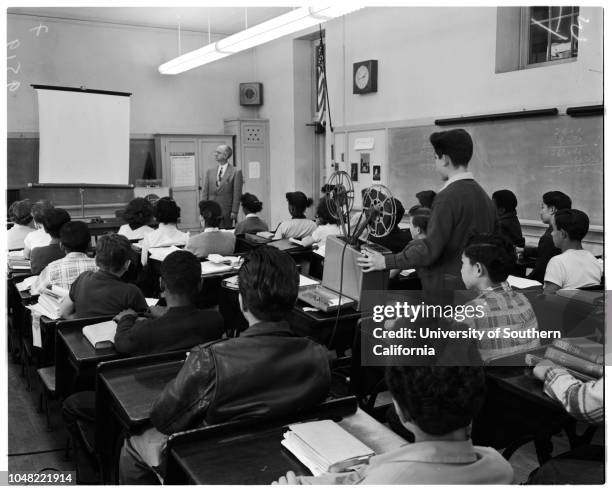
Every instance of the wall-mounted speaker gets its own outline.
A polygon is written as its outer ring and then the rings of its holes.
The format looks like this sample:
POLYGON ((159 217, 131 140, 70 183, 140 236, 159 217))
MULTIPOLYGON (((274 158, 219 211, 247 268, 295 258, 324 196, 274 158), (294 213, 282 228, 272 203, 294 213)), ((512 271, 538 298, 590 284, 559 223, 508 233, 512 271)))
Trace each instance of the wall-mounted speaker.
POLYGON ((248 83, 240 83, 239 87, 240 105, 247 106, 259 106, 263 104, 263 84, 255 82, 250 82, 248 83))

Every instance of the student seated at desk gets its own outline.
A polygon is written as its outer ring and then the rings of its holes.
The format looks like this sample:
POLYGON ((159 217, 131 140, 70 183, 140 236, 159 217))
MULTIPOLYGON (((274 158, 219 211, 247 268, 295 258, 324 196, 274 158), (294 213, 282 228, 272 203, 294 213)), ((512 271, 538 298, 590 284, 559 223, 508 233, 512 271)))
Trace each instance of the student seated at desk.
POLYGON ((386 378, 401 425, 415 435, 415 442, 371 458, 368 464, 360 466, 354 471, 329 472, 317 477, 296 475, 291 471, 272 484, 352 485, 451 484, 510 484, 513 477, 513 468, 496 450, 486 447, 474 446, 470 438, 471 424, 483 403, 486 389, 485 377, 482 367, 431 367, 391 366, 386 369, 386 378))
MULTIPOLYGON (((223 319, 217 311, 196 309, 194 302, 201 284, 200 263, 194 255, 186 251, 176 251, 167 256, 161 264, 161 281, 163 285, 167 308, 152 306, 146 314, 147 319, 139 318, 134 310, 130 309, 121 312, 114 318, 118 323, 114 343, 117 352, 131 356, 153 354, 183 349, 188 350, 197 345, 222 338, 223 330, 223 319)), ((91 459, 87 456, 77 426, 78 421, 92 426, 95 422, 95 392, 87 391, 71 395, 63 402, 63 417, 75 445, 75 460, 80 479, 86 481, 86 477, 91 475, 91 459)))
POLYGON ((217 202, 209 200, 204 200, 199 202, 199 206, 201 219, 204 229, 202 233, 189 237, 185 249, 199 258, 204 258, 211 254, 230 255, 234 253, 236 237, 231 231, 220 230, 219 227, 223 218, 221 206, 217 202))
POLYGON ((517 198, 513 192, 506 189, 495 191, 492 195, 493 201, 497 209, 497 233, 506 237, 515 246, 521 248, 525 247, 525 240, 523 236, 521 226, 516 211, 517 203, 517 198))
POLYGON ((53 206, 51 202, 47 200, 39 200, 32 205, 31 213, 32 213, 34 230, 27 235, 24 240, 24 257, 29 260, 31 251, 35 248, 49 245, 51 241, 51 236, 45 232, 43 225, 42 219, 46 210, 53 208, 53 206))
MULTIPOLYGON (((602 377, 594 381, 582 382, 570 375, 565 368, 560 367, 548 360, 544 360, 534 367, 533 373, 535 377, 544 382, 544 392, 550 397, 562 404, 566 411, 575 419, 593 425, 600 426, 604 424, 605 411, 604 406, 604 382, 602 377)), ((565 453, 554 457, 530 474, 527 484, 604 484, 605 450, 604 446, 587 444, 575 448, 565 453)))
POLYGON ((123 225, 119 228, 118 234, 125 236, 130 241, 143 239, 145 235, 155 231, 148 225, 153 217, 153 207, 149 201, 144 198, 139 197, 130 201, 127 206, 122 215, 123 219, 128 223, 123 225))
POLYGON ((24 249, 24 240, 27 235, 35 230, 33 226, 33 218, 31 213, 32 203, 27 199, 25 200, 13 202, 9 208, 8 212, 9 220, 15 224, 7 232, 6 236, 7 240, 7 249, 10 250, 24 249))
POLYGON ((274 239, 292 238, 301 239, 312 234, 316 228, 315 222, 305 217, 304 211, 313 204, 312 198, 307 198, 303 192, 297 191, 285 193, 288 204, 288 209, 292 219, 281 222, 278 227, 275 234, 274 239))
POLYGON ((427 208, 431 209, 433 206, 434 200, 436 196, 436 192, 432 190, 424 190, 419 192, 415 195, 419 203, 419 207, 427 208))
POLYGON ((303 246, 313 246, 314 249, 318 249, 324 256, 325 246, 326 237, 330 235, 336 236, 341 234, 341 230, 337 219, 333 217, 329 211, 328 204, 328 199, 324 197, 319 200, 316 211, 316 221, 317 227, 312 233, 312 234, 302 239, 303 246))
POLYGON ((543 194, 540 215, 541 221, 549 226, 539 240, 537 247, 530 246, 526 246, 524 252, 526 257, 536 257, 535 265, 528 278, 543 283, 546 270, 549 260, 562 252, 554 245, 552 237, 552 216, 558 211, 564 209, 571 209, 572 203, 570 197, 559 191, 551 191, 543 194))
POLYGON ((583 249, 581 241, 587 234, 589 227, 589 218, 584 212, 574 209, 564 209, 556 212, 551 220, 553 242, 556 248, 560 248, 561 254, 551 258, 547 265, 544 280, 544 292, 553 293, 560 289, 576 289, 584 287, 600 285, 603 272, 602 264, 592 253, 583 249))
POLYGON ((263 206, 262 202, 254 195, 249 193, 244 193, 240 198, 242 209, 245 215, 245 219, 236 225, 234 232, 235 235, 246 234, 246 233, 255 234, 258 232, 264 232, 269 231, 269 226, 256 215, 262 210, 263 206))
MULTIPOLYGON (((384 237, 376 237, 368 234, 367 241, 375 243, 385 247, 393 253, 400 253, 413 238, 410 230, 403 230, 398 227, 405 213, 405 209, 400 201, 394 198, 395 206, 395 223, 393 229, 384 237)), ((416 208, 420 208, 418 205, 416 208)))
POLYGON ((94 271, 98 269, 95 259, 87 256, 86 252, 89 247, 91 239, 91 235, 87 225, 83 222, 79 221, 70 221, 62 226, 60 230, 60 246, 66 254, 65 257, 50 263, 45 267, 31 287, 30 292, 35 295, 39 293, 44 289, 53 286, 58 286, 64 289, 69 290, 75 279, 82 273, 86 271, 94 271))
POLYGON ((31 266, 31 270, 32 274, 37 275, 50 263, 65 256, 65 253, 60 246, 60 230, 63 225, 70 221, 70 215, 66 210, 59 208, 53 208, 45 211, 43 218, 43 224, 45 232, 51 237, 51 242, 47 246, 37 247, 32 250, 30 254, 31 266))
POLYGON ((144 297, 140 290, 134 285, 123 282, 120 278, 129 268, 130 262, 131 243, 123 236, 115 234, 105 234, 97 239, 95 261, 100 270, 83 272, 72 284, 68 295, 64 300, 61 306, 61 316, 65 319, 70 319, 112 315, 116 314, 123 310, 130 308, 138 312, 144 312, 148 307, 144 297))
MULTIPOLYGON (((467 317, 465 322, 471 328, 486 331, 506 328, 513 331, 526 332, 539 329, 534 310, 526 296, 514 290, 506 281, 515 264, 516 254, 513 245, 504 237, 497 234, 476 234, 469 239, 463 253, 461 275, 467 289, 477 290, 478 296, 467 304, 477 307, 484 316, 467 317)), ((481 356, 484 361, 534 347, 539 346, 539 338, 503 337, 489 338, 485 337, 477 342, 481 356)))
POLYGON ((295 336, 286 320, 297 299, 299 276, 295 263, 289 255, 269 246, 263 246, 250 252, 239 272, 239 303, 249 326, 239 337, 197 346, 191 350, 181 370, 174 380, 169 382, 152 406, 150 418, 154 427, 127 438, 121 452, 119 478, 121 484, 159 483, 158 474, 163 476, 165 443, 169 434, 203 426, 234 420, 258 417, 278 417, 314 407, 325 399, 330 386, 330 374, 326 348, 307 338, 295 336))
POLYGON ((164 247, 174 245, 185 245, 189 237, 189 233, 179 231, 177 227, 177 223, 180 216, 180 210, 175 201, 168 197, 163 197, 156 202, 154 209, 154 215, 159 224, 158 229, 145 235, 141 245, 141 262, 144 267, 147 263, 149 249, 155 247, 164 247))

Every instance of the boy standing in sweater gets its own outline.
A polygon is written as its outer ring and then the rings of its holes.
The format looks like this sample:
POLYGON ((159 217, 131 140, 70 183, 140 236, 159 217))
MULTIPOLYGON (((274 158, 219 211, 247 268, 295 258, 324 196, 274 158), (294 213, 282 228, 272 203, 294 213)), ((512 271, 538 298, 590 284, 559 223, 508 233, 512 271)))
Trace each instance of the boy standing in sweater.
POLYGON ((493 233, 496 221, 496 210, 493 202, 467 169, 468 165, 473 153, 473 144, 470 136, 463 128, 434 133, 429 137, 434 150, 435 167, 445 183, 440 192, 436 195, 427 232, 427 238, 417 244, 425 246, 417 248, 409 244, 401 253, 385 256, 376 252, 366 250, 357 263, 366 271, 393 269, 404 269, 422 267, 423 275, 421 279, 424 290, 447 289, 465 289, 461 276, 461 254, 469 236, 473 233, 493 233))

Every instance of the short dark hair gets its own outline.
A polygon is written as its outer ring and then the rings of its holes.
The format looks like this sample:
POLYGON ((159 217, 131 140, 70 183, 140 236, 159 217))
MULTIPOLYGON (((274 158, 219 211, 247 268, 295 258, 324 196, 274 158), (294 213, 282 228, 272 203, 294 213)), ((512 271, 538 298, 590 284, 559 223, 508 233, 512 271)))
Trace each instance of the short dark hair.
POLYGON ((393 198, 395 205, 395 226, 393 227, 399 227, 399 225, 401 221, 405 214, 405 209, 403 205, 397 198, 393 198))
POLYGON ((153 216, 153 206, 149 201, 142 197, 138 197, 131 200, 126 207, 123 213, 123 218, 129 225, 133 229, 138 228, 149 223, 153 216))
POLYGON ((570 239, 577 241, 581 241, 585 237, 588 232, 590 223, 588 215, 580 210, 574 209, 564 209, 557 211, 554 215, 554 219, 557 230, 562 230, 566 232, 570 239))
POLYGON ((279 321, 287 317, 293 308, 297 299, 299 280, 299 274, 295 263, 289 254, 270 246, 262 246, 252 250, 245 256, 245 260, 239 271, 239 289, 244 307, 254 315, 257 319, 265 321, 279 321))
POLYGON ((156 203, 154 207, 154 215, 156 219, 159 223, 177 223, 180 216, 180 208, 172 198, 168 197, 164 197, 159 199, 156 203))
POLYGON ((126 261, 131 258, 131 245, 129 241, 125 236, 114 233, 110 233, 101 236, 97 239, 96 248, 96 264, 103 270, 117 271, 122 268, 126 261))
POLYGON ((42 219, 42 223, 45 231, 53 238, 57 239, 59 236, 61 227, 66 223, 70 221, 70 216, 68 212, 64 209, 58 208, 52 208, 46 210, 43 215, 42 219))
POLYGON ((502 190, 497 190, 492 194, 492 198, 497 208, 503 208, 507 212, 515 211, 518 203, 516 196, 511 190, 504 189, 502 190))
POLYGON ((424 208, 420 205, 413 205, 408 211, 409 218, 416 214, 416 212, 422 208, 424 208))
POLYGON ((70 252, 74 251, 77 252, 85 252, 89 246, 91 238, 91 234, 87 225, 87 224, 81 221, 69 221, 61 227, 59 236, 61 244, 70 252))
POLYGON ((294 216, 303 216, 305 210, 313 204, 312 198, 307 198, 303 192, 299 191, 285 193, 288 204, 292 207, 294 216))
POLYGON ((48 200, 39 200, 32 205, 32 215, 34 220, 38 223, 42 224, 42 220, 45 212, 46 211, 53 208, 53 204, 48 200))
POLYGON ((572 202, 570 197, 564 193, 560 191, 550 191, 543 194, 542 199, 543 203, 548 207, 553 206, 558 210, 567 209, 572 209, 572 202))
POLYGON ((14 202, 10 205, 8 213, 10 220, 16 224, 21 225, 28 225, 32 221, 33 217, 31 213, 32 205, 29 199, 14 202))
POLYGON ((263 207, 262 202, 253 194, 249 193, 245 193, 241 196, 240 201, 242 206, 247 213, 257 213, 261 211, 263 207))
POLYGON ((194 254, 188 251, 182 250, 171 252, 162 262, 160 270, 162 278, 168 291, 174 294, 188 297, 194 301, 199 291, 200 286, 201 272, 200 262, 194 254))
POLYGON ((392 395, 405 416, 414 422, 421 430, 431 435, 440 436, 469 425, 478 414, 484 402, 486 391, 485 375, 482 367, 442 367, 420 366, 389 366, 386 371, 386 381, 392 395))
POLYGON ((427 227, 430 219, 431 213, 430 208, 420 207, 414 211, 410 216, 411 221, 413 226, 418 227, 424 232, 427 232, 427 227))
MULTIPOLYGON (((320 219, 322 225, 331 224, 338 224, 338 220, 330 213, 328 204, 332 198, 322 197, 319 201, 317 205, 316 212, 317 217, 320 219)), ((331 205, 335 210, 335 204, 331 201, 331 205)))
POLYGON ((427 208, 431 209, 434 200, 436 196, 436 192, 432 190, 424 190, 419 192, 415 195, 418 200, 420 205, 427 208))
POLYGON ((463 166, 467 166, 473 154, 473 144, 472 139, 468 132, 463 129, 455 129, 451 130, 438 132, 431 134, 430 141, 437 156, 440 158, 445 154, 449 157, 454 167, 463 166))
POLYGON ((199 206, 200 214, 204 220, 206 226, 211 227, 219 227, 222 219, 222 210, 220 205, 216 201, 208 200, 204 200, 199 202, 199 206))
POLYGON ((469 238, 464 250, 464 255, 470 260, 471 264, 478 262, 484 265, 492 282, 498 283, 506 280, 508 276, 511 272, 517 260, 515 248, 506 237, 495 233, 478 233, 473 235, 469 238))

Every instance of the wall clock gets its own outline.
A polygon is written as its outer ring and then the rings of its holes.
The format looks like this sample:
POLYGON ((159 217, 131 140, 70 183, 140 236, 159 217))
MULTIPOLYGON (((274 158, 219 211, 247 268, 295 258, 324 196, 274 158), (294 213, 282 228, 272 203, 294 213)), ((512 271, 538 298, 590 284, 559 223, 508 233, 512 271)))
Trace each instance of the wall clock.
POLYGON ((377 60, 369 60, 365 61, 357 62, 353 64, 353 94, 364 94, 373 92, 377 92, 377 66, 378 64, 377 60))

